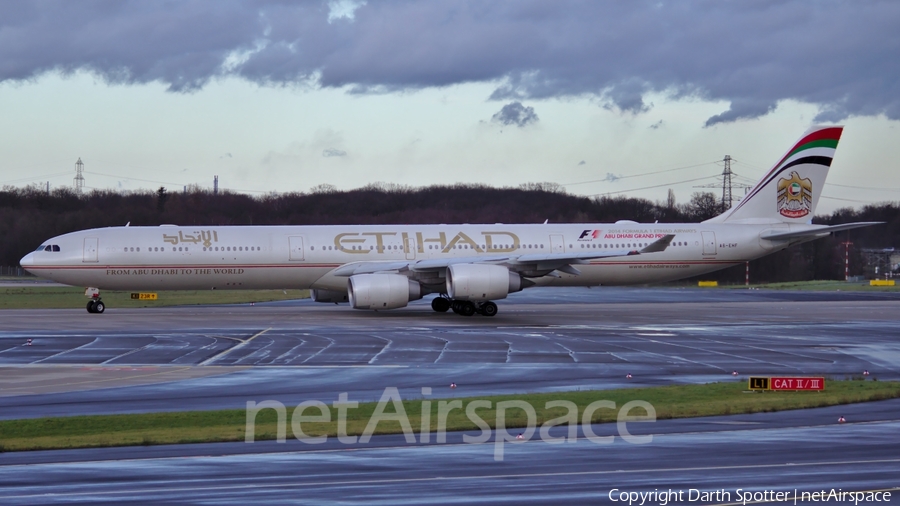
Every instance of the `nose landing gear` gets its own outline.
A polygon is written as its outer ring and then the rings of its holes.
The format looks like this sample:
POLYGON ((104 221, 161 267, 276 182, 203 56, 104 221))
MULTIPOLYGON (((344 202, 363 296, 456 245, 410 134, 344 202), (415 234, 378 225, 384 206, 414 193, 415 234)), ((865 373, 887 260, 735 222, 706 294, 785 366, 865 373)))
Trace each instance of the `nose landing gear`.
POLYGON ((98 299, 92 300, 87 303, 87 311, 90 313, 103 313, 105 310, 105 305, 102 300, 98 299))
POLYGON ((91 298, 87 304, 86 308, 89 313, 103 313, 105 310, 105 305, 100 298, 99 289, 90 287, 85 289, 85 296, 91 298))

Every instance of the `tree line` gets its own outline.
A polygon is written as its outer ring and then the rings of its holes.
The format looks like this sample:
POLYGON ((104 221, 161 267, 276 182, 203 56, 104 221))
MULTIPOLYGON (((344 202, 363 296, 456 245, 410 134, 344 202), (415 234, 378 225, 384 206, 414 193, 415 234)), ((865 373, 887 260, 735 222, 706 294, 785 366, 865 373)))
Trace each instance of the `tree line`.
MULTIPOLYGON (((671 195, 665 203, 622 196, 583 197, 568 194, 555 183, 529 183, 513 189, 464 184, 415 188, 401 185, 378 183, 344 192, 323 184, 306 193, 288 193, 253 196, 225 191, 216 194, 198 187, 174 193, 162 187, 155 191, 121 192, 102 189, 79 195, 69 188, 57 188, 49 193, 39 186, 1 188, 0 198, 0 265, 17 265, 19 259, 50 237, 83 229, 125 225, 152 226, 163 224, 194 225, 428 224, 435 223, 541 223, 548 219, 552 223, 610 223, 621 219, 646 223, 699 222, 723 211, 713 193, 695 193, 687 203, 677 205, 671 195)), ((882 225, 846 232, 788 249, 751 262, 752 283, 843 278, 844 241, 851 240, 851 275, 864 273, 860 248, 889 248, 900 244, 900 207, 894 202, 865 206, 860 209, 845 208, 815 218, 813 222, 830 225, 858 221, 885 221, 882 225)), ((744 282, 743 265, 703 277, 724 282, 744 282)))

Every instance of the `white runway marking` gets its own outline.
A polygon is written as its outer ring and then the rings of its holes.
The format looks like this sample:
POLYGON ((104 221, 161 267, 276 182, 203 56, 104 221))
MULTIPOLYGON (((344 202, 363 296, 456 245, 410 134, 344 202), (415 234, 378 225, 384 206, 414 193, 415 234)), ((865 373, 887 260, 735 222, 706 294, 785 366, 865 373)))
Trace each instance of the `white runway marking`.
POLYGON ((202 362, 198 365, 202 366, 207 365, 220 358, 223 357, 232 351, 240 348, 246 345, 254 339, 262 335, 272 329, 270 327, 254 335, 248 339, 243 341, 237 345, 233 347, 227 349, 222 352, 202 362))
MULTIPOLYGON (((626 470, 570 471, 565 472, 476 474, 460 476, 437 476, 417 478, 387 478, 282 482, 276 483, 216 484, 197 486, 161 486, 99 491, 69 491, 64 494, 48 493, 6 496, 7 499, 22 499, 39 498, 44 499, 83 496, 116 496, 120 495, 150 497, 154 494, 167 493, 239 490, 323 487, 343 487, 365 485, 405 484, 454 481, 453 482, 539 478, 641 474, 665 474, 677 472, 730 471, 770 470, 784 468, 820 468, 836 466, 851 466, 881 464, 900 464, 900 458, 892 459, 853 460, 796 463, 788 462, 743 465, 657 468, 650 468, 626 470)), ((228 477, 225 482, 232 482, 234 478, 228 477)), ((888 490, 900 490, 900 487, 896 487, 888 490)))

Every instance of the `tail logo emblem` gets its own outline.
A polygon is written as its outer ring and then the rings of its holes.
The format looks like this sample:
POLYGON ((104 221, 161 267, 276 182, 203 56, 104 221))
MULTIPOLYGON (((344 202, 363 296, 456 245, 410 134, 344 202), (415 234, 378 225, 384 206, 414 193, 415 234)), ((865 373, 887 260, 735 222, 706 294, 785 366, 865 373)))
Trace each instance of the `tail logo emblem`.
POLYGON ((812 207, 812 183, 809 178, 801 179, 798 172, 791 172, 790 178, 783 178, 778 181, 777 201, 779 214, 788 218, 800 218, 808 215, 812 207))

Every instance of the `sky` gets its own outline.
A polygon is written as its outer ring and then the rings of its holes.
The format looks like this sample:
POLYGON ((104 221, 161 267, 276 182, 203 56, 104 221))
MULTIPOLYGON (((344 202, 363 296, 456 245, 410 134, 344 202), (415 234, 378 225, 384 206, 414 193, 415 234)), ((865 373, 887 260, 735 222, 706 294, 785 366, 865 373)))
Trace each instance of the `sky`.
POLYGON ((359 0, 269 1, 0 1, 0 185, 72 186, 76 159, 84 162, 85 188, 130 190, 211 186, 216 175, 221 189, 260 195, 272 192, 304 192, 323 184, 347 190, 378 182, 415 186, 462 183, 512 187, 531 182, 555 182, 576 195, 624 195, 664 201, 670 188, 683 203, 696 191, 721 191, 722 158, 730 154, 736 183, 753 184, 813 124, 842 124, 846 126, 817 213, 900 198, 900 1, 565 1, 495 0, 363 1, 359 0))

